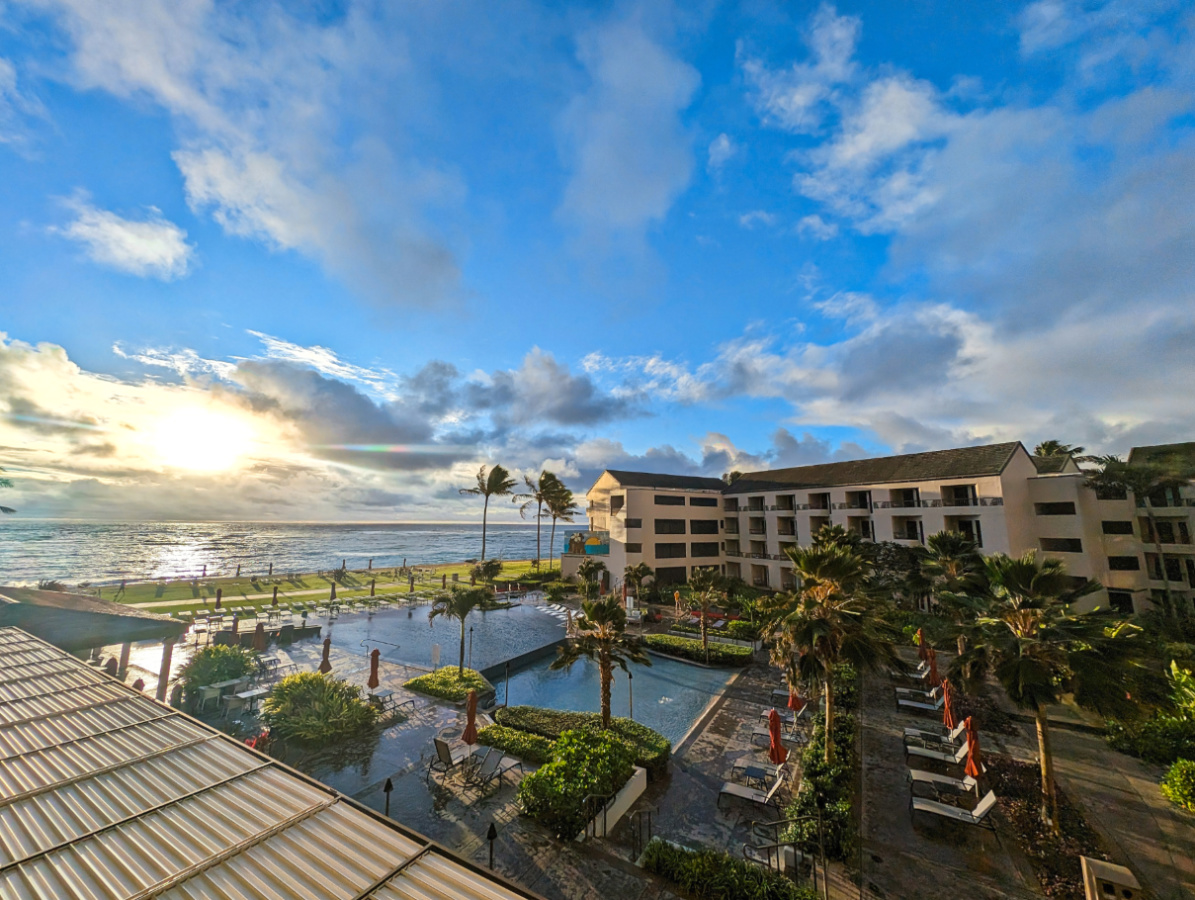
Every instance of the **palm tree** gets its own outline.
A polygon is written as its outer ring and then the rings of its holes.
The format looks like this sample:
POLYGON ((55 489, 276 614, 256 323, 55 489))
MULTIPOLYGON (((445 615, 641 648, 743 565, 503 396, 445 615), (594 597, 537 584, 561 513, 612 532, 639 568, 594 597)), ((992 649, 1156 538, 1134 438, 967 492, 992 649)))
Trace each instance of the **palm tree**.
POLYGON ((688 582, 691 592, 688 599, 690 608, 700 610, 700 632, 706 664, 709 665, 708 618, 710 610, 721 586, 717 569, 713 567, 694 568, 688 582))
POLYGON ((501 559, 490 559, 473 566, 471 570, 471 575, 476 579, 488 584, 492 584, 496 577, 501 573, 502 563, 501 559))
MULTIPOLYGON (((13 488, 13 484, 11 480, 5 477, 0 477, 0 488, 13 488)), ((6 506, 0 506, 0 514, 14 514, 18 511, 14 509, 6 506)), ((6 471, 2 468, 0 468, 0 472, 6 471)))
POLYGON ((775 596, 767 602, 770 630, 778 634, 772 650, 773 662, 806 683, 821 683, 825 703, 826 763, 833 762, 834 693, 833 670, 839 663, 848 662, 861 669, 873 669, 883 665, 902 666, 882 619, 872 615, 867 590, 868 564, 861 554, 851 548, 829 544, 822 546, 790 548, 786 551, 800 580, 800 588, 792 594, 775 596))
POLYGON ((1130 637, 1139 629, 1116 619, 1115 612, 1098 609, 1082 615, 1072 611, 1072 602, 1100 587, 1090 580, 1076 587, 1060 560, 1038 559, 1034 550, 1017 559, 1000 554, 984 559, 991 592, 985 610, 970 629, 971 649, 952 663, 952 674, 970 686, 978 686, 988 672, 994 675, 1016 707, 1032 711, 1036 719, 1041 778, 1042 820, 1061 833, 1056 803, 1052 753, 1046 707, 1059 701, 1064 693, 1073 693, 1076 704, 1108 713, 1124 703, 1126 667, 1132 663, 1130 637))
POLYGON ((974 610, 974 598, 982 593, 986 585, 983 558, 973 541, 960 532, 942 531, 928 537, 920 569, 928 583, 935 601, 950 612, 960 630, 957 635, 957 653, 962 654, 966 648, 966 637, 961 627, 974 610))
POLYGON ((552 669, 567 669, 583 656, 598 663, 600 678, 600 697, 602 728, 609 729, 611 720, 611 693, 614 665, 628 672, 628 662, 651 666, 651 661, 637 638, 626 633, 626 612, 614 597, 599 601, 582 601, 583 614, 574 622, 576 637, 558 650, 558 658, 550 665, 552 669))
POLYGON ((654 570, 643 561, 635 565, 627 565, 624 570, 624 582, 630 591, 632 588, 636 598, 642 602, 641 593, 643 584, 645 580, 654 576, 654 570))
POLYGON ((593 599, 598 595, 600 582, 603 573, 607 571, 605 564, 599 560, 591 558, 587 558, 578 565, 578 575, 582 583, 582 596, 587 599, 593 599))
POLYGON ((458 675, 463 676, 465 653, 466 620, 471 612, 484 602, 489 596, 489 591, 483 588, 456 590, 434 597, 428 617, 432 625, 437 617, 445 617, 459 621, 460 629, 460 650, 458 668, 458 675))
POLYGON ((1084 452, 1085 448, 1081 446, 1071 445, 1052 439, 1048 439, 1038 444, 1034 449, 1034 455, 1040 457, 1071 456, 1080 457, 1084 452))
POLYGON ((515 502, 524 501, 520 509, 520 515, 525 519, 531 509, 535 508, 535 516, 537 528, 537 542, 536 569, 540 569, 541 551, 541 524, 544 516, 543 507, 563 486, 555 474, 543 469, 535 482, 528 476, 524 476, 524 481, 529 493, 515 494, 512 498, 515 502))
POLYGON ((570 523, 574 521, 574 516, 582 511, 576 503, 573 492, 561 482, 557 481, 558 487, 546 500, 549 515, 552 521, 549 545, 549 571, 553 564, 555 533, 557 521, 561 521, 570 523))
POLYGON ((488 503, 491 496, 503 496, 511 494, 511 490, 517 482, 512 478, 507 470, 500 465, 494 465, 487 476, 486 466, 482 465, 476 477, 476 486, 459 490, 461 494, 479 495, 485 498, 483 508, 483 526, 481 556, 483 562, 486 557, 486 539, 488 508, 488 503))
POLYGON ((1129 464, 1114 454, 1089 458, 1097 466, 1086 478, 1086 485, 1103 494, 1131 492, 1137 504, 1144 508, 1160 566, 1167 614, 1172 618, 1177 616, 1167 568, 1167 558, 1162 546, 1154 512, 1153 497, 1170 489, 1175 491, 1195 477, 1195 466, 1184 460, 1173 458, 1162 463, 1129 464))

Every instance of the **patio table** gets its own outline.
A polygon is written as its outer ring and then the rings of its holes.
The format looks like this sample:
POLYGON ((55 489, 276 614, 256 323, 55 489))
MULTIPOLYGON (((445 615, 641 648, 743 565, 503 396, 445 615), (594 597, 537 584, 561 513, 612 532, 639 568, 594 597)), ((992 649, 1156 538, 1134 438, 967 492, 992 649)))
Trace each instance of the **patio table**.
POLYGON ((758 766, 749 764, 747 765, 737 765, 732 768, 732 777, 735 771, 741 771, 742 775, 747 786, 760 788, 767 787, 769 775, 766 770, 758 766))

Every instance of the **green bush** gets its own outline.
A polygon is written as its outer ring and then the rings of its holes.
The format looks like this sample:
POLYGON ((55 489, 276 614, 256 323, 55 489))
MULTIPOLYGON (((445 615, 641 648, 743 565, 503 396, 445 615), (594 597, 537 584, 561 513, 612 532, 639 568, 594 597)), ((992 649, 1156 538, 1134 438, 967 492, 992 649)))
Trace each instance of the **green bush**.
POLYGON ((542 587, 547 597, 551 602, 559 604, 568 596, 576 592, 576 587, 568 582, 562 581, 552 581, 545 583, 542 587))
POLYGON ((809 742, 801 753, 801 786, 786 811, 786 817, 806 819, 791 825, 785 835, 796 842, 806 853, 813 852, 818 848, 818 799, 824 798, 825 808, 822 814, 822 829, 827 857, 844 861, 852 857, 856 838, 851 806, 854 770, 856 765, 855 740, 856 721, 852 715, 840 712, 835 716, 834 727, 835 746, 832 761, 825 762, 825 722, 823 713, 817 713, 814 718, 809 742))
POLYGON ((376 725, 378 717, 378 709, 362 697, 358 686, 315 672, 308 672, 289 676, 281 680, 263 700, 261 718, 270 728, 273 736, 307 745, 323 745, 364 736, 376 725))
MULTIPOLYGON (((642 638, 643 644, 648 648, 673 656, 688 660, 705 663, 707 657, 701 641, 677 636, 676 635, 648 635, 642 638)), ((727 644, 710 641, 708 647, 708 660, 710 665, 725 666, 744 666, 750 663, 753 653, 750 647, 727 644)))
POLYGON ((663 878, 698 900, 817 900, 819 894, 810 887, 800 887, 781 875, 720 851, 706 850, 692 850, 674 845, 654 837, 644 850, 642 865, 645 870, 663 878))
POLYGON ((1113 719, 1107 722, 1105 735, 1109 744, 1115 749, 1158 764, 1169 764, 1181 759, 1195 759, 1195 719, 1158 712, 1149 718, 1132 724, 1113 719))
POLYGON ((480 744, 496 748, 509 755, 535 765, 542 765, 550 760, 554 742, 547 738, 527 732, 495 724, 482 728, 478 733, 478 740, 480 744))
POLYGON ((179 677, 188 699, 193 699, 199 687, 242 677, 253 673, 257 670, 256 656, 249 650, 238 646, 224 645, 211 645, 196 651, 189 662, 181 668, 179 677))
POLYGON ((581 833, 589 819, 584 798, 593 795, 605 797, 618 791, 629 779, 633 770, 633 752, 622 739, 611 733, 586 730, 568 730, 553 744, 552 759, 522 780, 519 787, 519 798, 524 812, 549 828, 560 838, 570 839, 581 833))
POLYGON ((494 687, 476 670, 465 668, 463 676, 459 675, 457 666, 445 666, 436 671, 407 681, 404 685, 407 689, 454 702, 460 702, 466 700, 469 690, 476 690, 479 696, 486 693, 494 693, 494 687))
MULTIPOLYGON (((718 634, 738 640, 753 641, 759 641, 759 631, 761 626, 745 620, 730 620, 724 629, 709 629, 710 634, 718 634)), ((679 623, 672 626, 672 630, 687 633, 700 634, 700 626, 683 623, 679 623)))
MULTIPOLYGON (((555 710, 528 706, 514 706, 499 708, 493 716, 498 724, 553 740, 567 730, 586 730, 601 733, 601 716, 597 713, 555 710)), ((664 773, 671 751, 671 744, 664 736, 642 724, 627 718, 612 717, 610 730, 632 749, 636 764, 644 767, 653 778, 664 773)))
POLYGON ((1188 759, 1179 759, 1170 768, 1162 780, 1161 789, 1164 796, 1177 805, 1191 811, 1195 812, 1195 761, 1188 759))

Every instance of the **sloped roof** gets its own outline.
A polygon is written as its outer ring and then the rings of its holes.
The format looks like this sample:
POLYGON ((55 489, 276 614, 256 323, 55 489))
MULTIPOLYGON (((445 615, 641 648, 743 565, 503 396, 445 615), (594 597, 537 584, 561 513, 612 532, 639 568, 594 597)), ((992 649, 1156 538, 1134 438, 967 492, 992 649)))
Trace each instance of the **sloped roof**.
POLYGON ((111 643, 178 637, 187 629, 187 623, 170 617, 86 595, 17 587, 0 587, 0 626, 18 626, 60 647, 75 651, 111 643))
POLYGON ((373 812, 328 787, 279 764, 242 743, 140 693, 18 628, 0 628, 0 897, 123 900, 150 896, 175 900, 249 900, 268 896, 274 900, 448 900, 536 900, 536 895, 505 881, 398 823, 373 812))
POLYGON ((1067 470, 1068 463, 1072 462, 1072 457, 1065 454, 1048 456, 1041 456, 1033 455, 1031 458, 1037 470, 1038 474, 1059 474, 1067 470))
POLYGON ((1195 442, 1178 443, 1137 447, 1132 448, 1128 456, 1128 464, 1149 465, 1163 465, 1172 460, 1177 459, 1189 465, 1195 464, 1195 442))
POLYGON ((0 602, 8 602, 97 614, 153 620, 179 625, 177 621, 168 616, 149 612, 131 605, 117 603, 88 595, 20 587, 0 587, 0 602))
POLYGON ((726 484, 717 478, 611 470, 607 468, 606 473, 610 475, 623 487, 636 487, 691 490, 709 490, 720 491, 726 484))
POLYGON ((723 489, 727 495, 802 488, 822 488, 900 482, 908 482, 999 475, 1021 445, 1018 441, 996 444, 945 450, 747 473, 723 489))

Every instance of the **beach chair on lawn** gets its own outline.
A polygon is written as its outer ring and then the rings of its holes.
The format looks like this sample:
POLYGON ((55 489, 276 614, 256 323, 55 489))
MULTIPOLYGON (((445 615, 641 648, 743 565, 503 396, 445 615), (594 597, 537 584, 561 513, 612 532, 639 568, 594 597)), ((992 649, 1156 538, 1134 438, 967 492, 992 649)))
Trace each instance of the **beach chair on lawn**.
POLYGON ((989 791, 972 810, 968 810, 932 800, 913 797, 910 801, 911 818, 918 812, 930 813, 945 818, 995 831, 994 825, 990 822, 990 813, 996 805, 997 799, 993 791, 989 791))
POLYGON ((904 742, 906 746, 916 745, 931 748, 943 748, 956 749, 965 739, 966 732, 965 719, 952 730, 947 730, 943 725, 940 730, 914 728, 910 727, 905 729, 904 742))
POLYGON ((426 776, 428 780, 433 771, 440 771, 446 774, 454 770, 461 768, 470 755, 470 750, 466 747, 451 748, 447 742, 438 737, 433 739, 434 746, 436 753, 431 762, 426 776))
POLYGON ((720 806, 723 797, 730 797, 742 799, 761 806, 779 808, 779 791, 785 780, 784 772, 777 774, 776 779, 768 791, 763 791, 732 782, 724 782, 720 790, 716 805, 720 806))
POLYGON ((917 758, 931 760, 949 765, 962 765, 966 759, 969 748, 965 742, 956 749, 945 746, 935 747, 928 747, 917 745, 905 745, 906 759, 917 758))
POLYGON ((969 775, 959 779, 948 776, 916 769, 910 769, 909 774, 912 788, 921 785, 930 787, 937 791, 947 789, 961 794, 974 793, 978 798, 978 781, 969 775))
POLYGON ((466 777, 466 783, 478 787, 488 787, 495 779, 500 782, 505 773, 517 767, 523 773, 522 763, 517 759, 507 757, 499 750, 491 748, 486 754, 478 767, 466 777))

